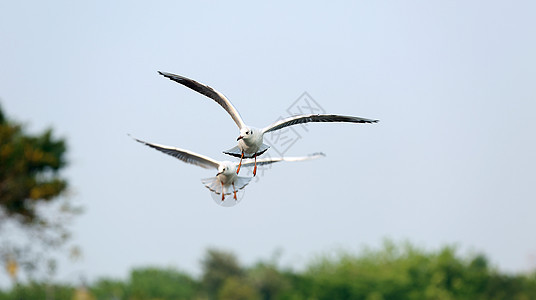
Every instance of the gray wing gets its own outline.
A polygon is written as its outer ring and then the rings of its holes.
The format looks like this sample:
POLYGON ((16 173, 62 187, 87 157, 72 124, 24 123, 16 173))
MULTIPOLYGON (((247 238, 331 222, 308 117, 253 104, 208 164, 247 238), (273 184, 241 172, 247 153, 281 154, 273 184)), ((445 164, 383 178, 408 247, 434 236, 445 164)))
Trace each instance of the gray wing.
POLYGON ((175 74, 158 71, 159 74, 189 88, 214 100, 226 110, 230 115, 240 129, 246 126, 238 112, 227 98, 221 93, 206 85, 191 79, 175 74))
POLYGON ((281 120, 266 127, 262 130, 264 134, 265 133, 281 129, 285 127, 294 125, 299 124, 311 122, 339 122, 362 123, 375 123, 379 121, 379 120, 368 119, 364 118, 351 116, 333 115, 307 114, 309 115, 300 115, 294 116, 281 120))
MULTIPOLYGON (((276 158, 258 159, 257 161, 257 165, 265 165, 274 163, 282 161, 287 161, 292 162, 310 160, 319 158, 325 156, 325 154, 321 152, 317 152, 319 153, 314 153, 306 156, 296 157, 280 157, 276 158)), ((242 163, 243 168, 244 167, 250 167, 254 166, 255 162, 253 161, 249 161, 251 162, 242 163)))
POLYGON ((183 161, 183 162, 199 166, 203 168, 210 169, 218 169, 220 163, 217 161, 205 156, 189 151, 177 148, 176 148, 155 144, 150 143, 134 138, 133 139, 140 143, 144 144, 159 151, 177 158, 183 161))

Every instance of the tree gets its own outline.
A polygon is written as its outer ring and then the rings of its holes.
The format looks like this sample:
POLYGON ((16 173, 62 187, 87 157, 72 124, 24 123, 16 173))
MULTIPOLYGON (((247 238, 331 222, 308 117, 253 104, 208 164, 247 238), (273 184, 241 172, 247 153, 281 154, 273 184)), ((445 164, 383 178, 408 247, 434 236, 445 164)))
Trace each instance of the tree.
POLYGON ((8 119, 0 108, 0 245, 0 258, 6 267, 11 266, 10 270, 17 270, 19 265, 29 273, 37 269, 39 264, 43 263, 49 266, 48 271, 53 272, 55 264, 43 254, 62 245, 69 238, 69 232, 65 226, 73 215, 77 213, 78 209, 70 205, 68 199, 60 196, 64 194, 67 188, 67 180, 60 176, 60 172, 66 165, 66 140, 54 138, 52 129, 47 129, 41 134, 34 135, 27 133, 21 125, 8 119), (14 239, 8 233, 22 231, 26 237, 26 241, 21 243, 20 238, 14 239))
POLYGON ((304 275, 311 284, 308 289, 303 289, 296 299, 405 299, 536 299, 535 286, 531 277, 521 275, 513 276, 501 275, 495 270, 489 267, 487 259, 483 255, 479 254, 463 258, 458 255, 455 247, 444 247, 436 252, 427 252, 416 248, 408 243, 400 245, 387 241, 382 249, 376 251, 368 250, 358 255, 346 253, 342 253, 337 257, 322 257, 310 265, 304 275))
POLYGON ((98 280, 92 285, 90 290, 92 294, 98 299, 127 299, 127 292, 128 288, 127 283, 117 280, 107 278, 103 278, 98 280))
POLYGON ((23 286, 21 285, 14 287, 10 293, 5 295, 6 299, 44 299, 67 300, 73 300, 74 288, 64 285, 52 284, 54 285, 32 282, 28 284, 23 286))
POLYGON ((245 278, 230 277, 225 280, 218 293, 218 300, 259 300, 262 298, 258 292, 245 278))
POLYGON ((141 268, 143 269, 137 269, 131 272, 129 288, 130 299, 136 300, 149 299, 159 299, 163 300, 167 299, 171 300, 192 299, 196 292, 196 285, 194 280, 188 275, 173 269, 141 268))
POLYGON ((277 299, 281 294, 289 290, 291 286, 291 282, 288 278, 290 271, 285 272, 281 272, 278 268, 277 264, 278 254, 276 256, 272 261, 264 262, 260 262, 248 269, 248 278, 252 283, 255 288, 259 291, 262 300, 268 300, 277 299))
POLYGON ((222 287, 227 279, 232 277, 239 278, 244 277, 244 271, 240 265, 235 255, 227 252, 214 249, 208 249, 206 255, 206 256, 202 261, 203 274, 202 283, 204 289, 212 299, 216 299, 219 291, 222 287))

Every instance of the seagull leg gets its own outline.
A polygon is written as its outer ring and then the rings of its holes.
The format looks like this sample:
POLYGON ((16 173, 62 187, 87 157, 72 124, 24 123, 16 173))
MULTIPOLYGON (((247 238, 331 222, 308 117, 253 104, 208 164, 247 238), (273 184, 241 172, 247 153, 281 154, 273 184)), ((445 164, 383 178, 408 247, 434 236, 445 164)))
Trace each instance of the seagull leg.
POLYGON ((237 191, 235 187, 234 182, 232 184, 233 187, 234 197, 233 197, 235 201, 237 200, 237 196, 236 195, 237 191))
POLYGON ((244 156, 244 151, 242 151, 241 156, 241 157, 237 170, 237 174, 239 173, 241 166, 242 160, 244 156))
POLYGON ((256 176, 257 165, 256 164, 256 157, 257 155, 256 152, 254 156, 255 162, 253 173, 253 176, 256 176))
POLYGON ((224 200, 225 195, 224 192, 224 186, 223 181, 219 181, 221 182, 222 190, 221 192, 222 196, 222 203, 224 200))

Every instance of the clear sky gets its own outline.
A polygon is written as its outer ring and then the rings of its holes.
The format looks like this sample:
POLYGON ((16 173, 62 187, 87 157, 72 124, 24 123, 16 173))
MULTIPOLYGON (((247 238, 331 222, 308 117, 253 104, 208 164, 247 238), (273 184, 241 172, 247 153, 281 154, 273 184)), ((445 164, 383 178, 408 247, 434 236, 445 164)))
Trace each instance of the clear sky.
POLYGON ((65 173, 70 182, 74 201, 86 209, 73 225, 74 243, 83 248, 83 260, 75 264, 62 263, 57 278, 61 280, 82 275, 91 280, 99 276, 125 276, 132 267, 149 265, 174 266, 192 273, 199 273, 199 261, 208 246, 234 251, 245 264, 270 257, 275 250, 282 249, 281 264, 299 267, 315 255, 342 248, 356 252, 362 245, 377 247, 383 239, 408 240, 429 250, 448 244, 458 244, 463 252, 483 251, 500 270, 518 272, 536 268, 536 175, 536 118, 536 25, 534 1, 422 1, 355 1, 351 4, 322 1, 230 2, 186 1, 107 1, 76 3, 69 1, 0 1, 0 102, 8 116, 27 123, 29 130, 36 132, 51 126, 69 142, 69 166, 65 173), (379 124, 312 124, 294 128, 301 137, 284 154, 295 156, 321 151, 328 155, 316 161, 275 164, 247 187, 242 202, 232 208, 217 207, 199 179, 214 176, 215 172, 186 164, 133 141, 127 133, 147 141, 188 149, 220 160, 233 159, 220 152, 235 146, 238 129, 229 116, 215 102, 157 74, 157 70, 172 72, 206 83, 224 93, 236 106, 247 124, 262 127, 289 114, 288 109, 305 91, 327 112, 381 119, 379 124))

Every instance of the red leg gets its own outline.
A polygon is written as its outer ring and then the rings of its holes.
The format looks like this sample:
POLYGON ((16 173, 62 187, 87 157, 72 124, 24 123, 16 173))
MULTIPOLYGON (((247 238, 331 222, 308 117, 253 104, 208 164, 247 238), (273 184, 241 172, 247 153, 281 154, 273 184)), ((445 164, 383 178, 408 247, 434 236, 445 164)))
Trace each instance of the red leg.
POLYGON ((237 191, 235 187, 234 182, 232 183, 234 195, 234 198, 233 196, 234 200, 237 200, 237 196, 236 195, 237 191))
POLYGON ((244 156, 244 152, 242 150, 241 157, 237 170, 237 174, 239 173, 241 166, 242 160, 244 156))
POLYGON ((224 190, 224 185, 222 181, 221 182, 222 189, 221 192, 222 196, 222 200, 223 202, 225 198, 223 197, 225 197, 224 190))
POLYGON ((253 172, 253 176, 256 176, 257 165, 256 164, 256 156, 257 154, 254 155, 255 163, 253 172))

